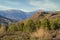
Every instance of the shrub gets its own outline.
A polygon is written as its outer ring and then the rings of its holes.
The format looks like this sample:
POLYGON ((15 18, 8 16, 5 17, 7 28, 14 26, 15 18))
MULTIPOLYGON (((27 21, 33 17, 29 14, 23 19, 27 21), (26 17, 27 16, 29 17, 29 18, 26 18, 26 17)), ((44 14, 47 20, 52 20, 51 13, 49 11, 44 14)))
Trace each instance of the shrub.
POLYGON ((38 18, 35 22, 35 25, 36 29, 39 29, 41 25, 41 22, 38 18))
POLYGON ((23 31, 24 24, 25 23, 22 22, 18 23, 18 31, 23 31))
POLYGON ((25 30, 27 29, 29 32, 32 32, 36 30, 35 24, 34 24, 33 20, 29 19, 25 27, 26 27, 25 30))
POLYGON ((42 21, 42 25, 45 29, 46 28, 50 30, 50 21, 46 18, 45 17, 42 21))
POLYGON ((10 26, 9 24, 8 31, 8 32, 12 32, 17 31, 17 28, 15 24, 13 22, 10 26))

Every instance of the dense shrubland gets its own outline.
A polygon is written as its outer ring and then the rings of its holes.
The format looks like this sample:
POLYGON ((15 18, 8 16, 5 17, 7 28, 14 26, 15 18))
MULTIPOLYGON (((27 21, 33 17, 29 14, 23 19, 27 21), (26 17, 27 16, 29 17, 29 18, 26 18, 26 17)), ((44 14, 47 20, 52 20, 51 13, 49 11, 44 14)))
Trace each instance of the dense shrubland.
MULTIPOLYGON (((45 35, 52 35, 52 34, 48 34, 52 32, 54 32, 60 29, 60 18, 57 18, 56 20, 50 20, 46 18, 43 18, 41 21, 40 19, 32 20, 32 19, 27 20, 26 24, 23 21, 22 22, 18 22, 18 23, 12 23, 10 25, 8 25, 8 28, 6 27, 6 25, 3 25, 0 27, 0 34, 1 34, 0 37, 1 37, 1 35, 3 36, 4 33, 5 33, 6 37, 4 36, 2 39, 6 39, 6 40, 9 40, 12 39, 13 40, 13 38, 15 39, 16 38, 16 40, 20 39, 19 40, 22 39, 22 40, 40 40, 41 38, 38 37, 33 37, 31 38, 31 36, 28 35, 31 35, 32 33, 36 32, 42 28, 45 30, 43 33, 45 33, 45 35), (8 35, 15 35, 15 38, 13 37, 13 38, 10 38, 11 36, 8 36, 8 35), (23 35, 20 36, 16 36, 19 35, 23 33, 23 35), (24 33, 27 33, 27 35, 24 34, 24 33), (47 31, 47 33, 44 32, 47 31), (19 38, 19 37, 22 37, 22 38, 19 38), (20 34, 18 34, 20 32, 20 34), (8 29, 6 30, 6 29, 8 29), (13 33, 13 32, 15 32, 13 33), (10 34, 10 33, 12 33, 10 34), (8 33, 8 34, 7 33, 8 33), (17 34, 16 33, 17 33, 17 34), (16 35, 15 35, 16 34, 16 35), (23 36, 23 37, 22 36, 23 36), (29 36, 29 37, 28 36, 29 36), (5 37, 5 38, 4 37, 5 37), (9 39, 8 39, 9 38, 9 39), (24 38, 24 39, 23 39, 24 38)), ((41 30, 40 32, 42 32, 41 30)), ((43 37, 42 38, 43 39, 43 37)), ((56 35, 56 34, 55 34, 56 35)), ((49 37, 49 36, 48 36, 49 37)), ((51 37, 51 36, 50 36, 51 37)))
MULTIPOLYGON (((49 14, 45 12, 41 12, 43 13, 38 13, 31 18, 27 19, 29 20, 24 20, 16 23, 12 23, 7 25, 2 24, 1 26, 0 24, 0 40, 52 40, 54 38, 58 38, 55 40, 60 39, 60 14, 56 13, 58 14, 53 13, 55 14, 49 14)), ((0 23, 1 25, 1 21, 0 23)))
POLYGON ((50 20, 46 18, 44 18, 44 20, 43 18, 41 22, 39 19, 34 21, 30 19, 26 22, 26 24, 23 23, 25 22, 19 22, 16 24, 14 23, 8 26, 8 30, 6 31, 22 31, 26 32, 24 31, 29 32, 34 32, 42 27, 43 28, 49 30, 56 30, 60 29, 60 18, 58 18, 55 20, 50 20))

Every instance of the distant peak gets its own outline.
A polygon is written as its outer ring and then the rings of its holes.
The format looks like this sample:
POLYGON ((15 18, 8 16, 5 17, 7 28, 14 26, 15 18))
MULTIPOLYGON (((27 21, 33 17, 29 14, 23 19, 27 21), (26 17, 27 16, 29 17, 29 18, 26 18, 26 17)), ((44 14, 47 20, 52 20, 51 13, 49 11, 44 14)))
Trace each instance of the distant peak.
POLYGON ((13 9, 9 9, 7 10, 5 11, 19 11, 21 10, 13 9))
POLYGON ((16 9, 7 9, 9 10, 5 10, 3 11, 12 12, 24 12, 24 11, 16 9))

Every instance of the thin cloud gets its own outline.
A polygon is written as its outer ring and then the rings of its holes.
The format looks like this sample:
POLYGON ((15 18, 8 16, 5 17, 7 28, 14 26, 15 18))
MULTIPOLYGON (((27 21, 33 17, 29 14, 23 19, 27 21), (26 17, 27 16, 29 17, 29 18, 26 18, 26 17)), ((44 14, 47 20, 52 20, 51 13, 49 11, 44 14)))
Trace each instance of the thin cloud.
POLYGON ((5 7, 7 6, 0 5, 0 10, 3 10, 10 9, 10 7, 5 7))
POLYGON ((60 1, 56 0, 0 0, 0 10, 13 9, 23 10, 24 11, 29 12, 40 9, 49 11, 50 10, 60 10, 60 1))
POLYGON ((27 10, 19 8, 14 8, 1 5, 0 6, 0 10, 8 10, 12 9, 21 10, 25 12, 29 12, 29 10, 27 10))
POLYGON ((58 10, 58 7, 53 3, 52 3, 48 0, 44 0, 40 1, 40 0, 39 1, 35 0, 31 0, 30 3, 30 5, 32 5, 40 8, 46 10, 58 10))
POLYGON ((7 1, 5 2, 11 5, 21 5, 21 2, 15 2, 11 1, 7 1))
POLYGON ((0 10, 4 10, 13 9, 19 9, 17 8, 8 7, 6 6, 0 5, 0 10))

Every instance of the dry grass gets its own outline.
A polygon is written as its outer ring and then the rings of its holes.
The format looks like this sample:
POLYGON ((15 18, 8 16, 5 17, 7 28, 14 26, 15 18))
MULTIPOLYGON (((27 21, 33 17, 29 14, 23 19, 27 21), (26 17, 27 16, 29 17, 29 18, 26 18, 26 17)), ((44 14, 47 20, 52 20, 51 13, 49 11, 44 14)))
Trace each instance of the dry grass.
POLYGON ((5 31, 6 33, 6 29, 5 26, 2 26, 0 29, 0 34, 4 33, 5 31))
POLYGON ((49 40, 53 39, 53 36, 57 35, 56 36, 55 38, 58 39, 60 38, 60 30, 58 31, 59 30, 55 31, 51 31, 53 30, 49 31, 45 29, 41 28, 35 32, 29 33, 19 31, 13 32, 8 32, 0 34, 0 40, 49 40))
POLYGON ((42 28, 37 31, 32 33, 31 35, 33 38, 36 37, 42 40, 43 39, 51 39, 51 35, 48 30, 46 30, 42 28))

